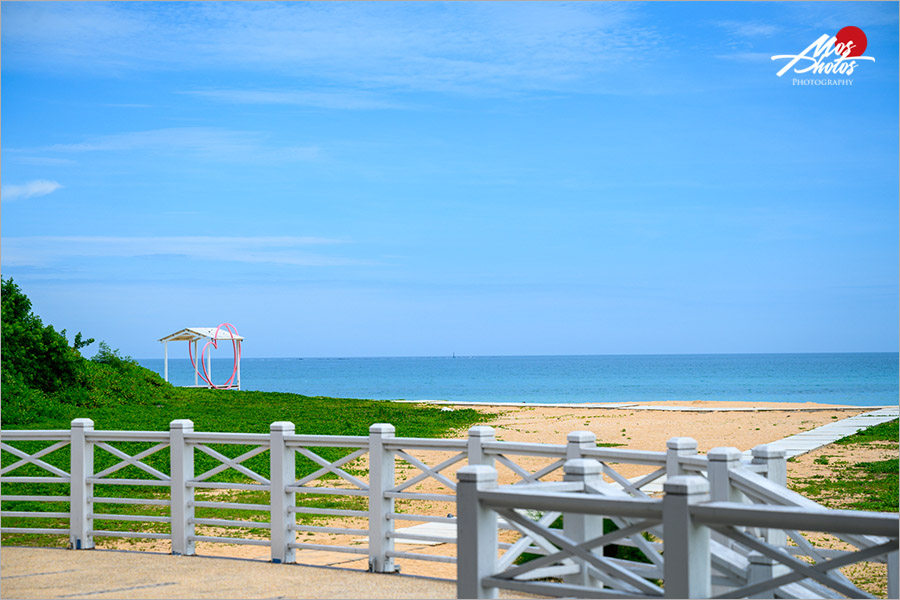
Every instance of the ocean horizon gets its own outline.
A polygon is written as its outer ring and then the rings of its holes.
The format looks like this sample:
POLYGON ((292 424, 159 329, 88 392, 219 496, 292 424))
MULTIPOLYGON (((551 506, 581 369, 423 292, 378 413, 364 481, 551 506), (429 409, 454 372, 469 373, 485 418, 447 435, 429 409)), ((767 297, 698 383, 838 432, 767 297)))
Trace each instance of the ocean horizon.
MULTIPOLYGON (((808 402, 865 406, 895 405, 900 394, 900 352, 870 353, 697 354, 496 356, 244 358, 241 367, 242 389, 320 396, 394 400, 441 400, 463 402, 528 403, 605 403, 612 402, 689 401, 808 402)), ((193 369, 188 358, 170 358, 178 349, 170 346, 169 379, 175 385, 193 385, 193 369)), ((212 382, 222 384, 232 372, 232 358, 226 357, 212 360, 212 382)), ((140 364, 162 375, 163 358, 137 359, 140 364)))

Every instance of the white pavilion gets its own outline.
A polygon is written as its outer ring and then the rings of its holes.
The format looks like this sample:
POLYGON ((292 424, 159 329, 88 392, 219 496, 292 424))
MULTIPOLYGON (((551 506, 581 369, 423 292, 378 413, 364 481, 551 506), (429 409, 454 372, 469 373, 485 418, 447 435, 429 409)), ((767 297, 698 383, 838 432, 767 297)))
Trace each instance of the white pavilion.
POLYGON ((240 390, 241 374, 240 362, 241 358, 240 348, 244 337, 237 335, 233 335, 227 328, 217 327, 189 327, 159 339, 164 345, 164 378, 168 383, 168 342, 185 341, 193 345, 194 369, 194 385, 185 387, 223 388, 240 390), (210 383, 212 379, 211 368, 211 353, 206 353, 206 373, 209 377, 209 382, 200 382, 200 363, 201 359, 199 355, 198 342, 203 341, 208 342, 214 340, 236 343, 235 354, 235 376, 230 386, 216 386, 210 383))

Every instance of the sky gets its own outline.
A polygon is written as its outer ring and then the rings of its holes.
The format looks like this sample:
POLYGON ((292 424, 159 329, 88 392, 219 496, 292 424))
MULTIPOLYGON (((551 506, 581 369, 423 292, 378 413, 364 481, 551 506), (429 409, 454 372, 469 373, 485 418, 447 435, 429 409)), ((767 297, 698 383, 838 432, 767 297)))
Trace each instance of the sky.
POLYGON ((20 285, 45 323, 96 338, 136 358, 162 357, 159 338, 185 327, 233 323, 245 338, 244 357, 854 352, 898 351, 898 86, 898 3, 155 3, 3 2, 2 30, 2 274, 20 285), (797 73, 809 58, 778 77, 789 58, 849 25, 863 30, 867 45, 850 74, 797 73))

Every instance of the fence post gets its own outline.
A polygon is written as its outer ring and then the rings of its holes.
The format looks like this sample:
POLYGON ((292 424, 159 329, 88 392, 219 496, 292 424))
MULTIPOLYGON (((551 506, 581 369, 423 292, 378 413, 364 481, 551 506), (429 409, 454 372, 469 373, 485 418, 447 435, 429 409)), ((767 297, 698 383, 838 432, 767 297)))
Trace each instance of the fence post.
POLYGON ((480 490, 496 489, 498 476, 495 468, 482 465, 473 465, 460 468, 458 472, 457 499, 458 530, 457 541, 457 598, 497 598, 499 590, 495 587, 487 587, 483 585, 483 579, 494 574, 497 563, 498 541, 498 524, 497 515, 493 510, 483 507, 479 501, 478 494, 480 490))
MULTIPOLYGON (((775 571, 776 561, 769 557, 755 551, 750 553, 748 558, 750 563, 749 567, 747 584, 751 585, 774 579, 775 575, 775 571)), ((775 590, 771 589, 748 596, 750 598, 761 598, 770 599, 775 598, 775 590)))
POLYGON ((753 464, 766 466, 766 478, 775 483, 782 486, 786 486, 787 479, 786 466, 786 452, 784 448, 774 444, 765 444, 757 446, 752 449, 753 464))
MULTIPOLYGON (((603 535, 603 517, 598 515, 591 515, 568 513, 563 515, 563 532, 566 537, 579 544, 603 535)), ((564 464, 564 481, 571 482, 579 482, 595 486, 602 482, 602 466, 596 459, 571 459, 564 464)), ((589 574, 589 568, 582 559, 574 558, 575 563, 579 566, 580 572, 563 576, 564 583, 599 588, 603 587, 602 582, 589 574)), ((603 546, 597 546, 590 551, 596 554, 603 556, 603 546)))
POLYGON ((670 478, 688 474, 681 466, 679 459, 685 456, 692 456, 697 454, 698 443, 695 439, 688 437, 672 437, 667 442, 666 467, 666 478, 670 478))
MULTIPOLYGON (((765 444, 752 448, 753 464, 766 465, 766 478, 773 483, 783 487, 787 486, 786 454, 785 449, 774 444, 765 444)), ((783 529, 764 529, 764 538, 769 544, 777 546, 785 546, 787 542, 787 535, 783 529)))
POLYGON ((491 442, 495 441, 495 432, 494 428, 487 426, 473 426, 468 431, 467 456, 469 465, 484 465, 492 467, 495 465, 495 460, 493 455, 489 455, 484 452, 483 445, 486 442, 491 442))
MULTIPOLYGON (((742 453, 735 447, 718 447, 712 449, 707 453, 708 465, 708 478, 710 486, 711 500, 715 502, 742 502, 742 495, 738 489, 731 485, 730 476, 730 470, 737 468, 741 465, 742 453)), ((728 547, 733 547, 733 542, 725 536, 716 532, 712 532, 712 538, 728 547)))
POLYGON ((385 497, 385 492, 395 487, 395 458, 392 450, 385 448, 384 444, 386 440, 394 437, 395 429, 393 425, 381 423, 370 425, 369 450, 369 570, 373 572, 389 573, 397 571, 393 558, 386 554, 394 550, 394 539, 391 535, 394 527, 394 520, 388 517, 394 510, 394 499, 385 497))
POLYGON ((177 555, 195 555, 195 542, 190 539, 195 533, 192 521, 194 517, 194 489, 186 484, 194 477, 194 447, 186 442, 185 435, 194 432, 193 421, 184 419, 170 422, 170 481, 171 553, 177 555))
POLYGON ((665 598, 711 598, 710 536, 708 528, 693 521, 690 511, 691 505, 709 501, 709 482, 700 476, 677 476, 668 478, 664 485, 663 514, 665 598))
POLYGON ((887 560, 887 598, 900 598, 900 586, 898 586, 898 576, 900 576, 900 554, 896 551, 888 554, 886 558, 887 560))
POLYGON ((742 454, 736 447, 718 447, 712 449, 707 453, 711 500, 718 502, 742 502, 741 492, 731 485, 729 471, 740 466, 742 454))
POLYGON ((580 459, 584 457, 583 450, 596 448, 596 436, 593 432, 587 431, 574 431, 567 434, 566 457, 567 460, 580 459))
POLYGON ((296 474, 294 449, 285 445, 285 436, 294 434, 295 426, 292 422, 272 422, 270 429, 270 524, 271 563, 292 563, 296 560, 294 548, 288 547, 296 540, 295 521, 295 514, 292 510, 295 505, 295 493, 284 489, 294 483, 296 474))
POLYGON ((70 474, 70 544, 73 549, 89 549, 94 548, 93 536, 89 533, 93 529, 92 509, 93 485, 86 480, 94 475, 94 444, 86 440, 86 435, 94 431, 93 427, 94 423, 91 419, 79 418, 71 421, 70 444, 71 455, 70 474))

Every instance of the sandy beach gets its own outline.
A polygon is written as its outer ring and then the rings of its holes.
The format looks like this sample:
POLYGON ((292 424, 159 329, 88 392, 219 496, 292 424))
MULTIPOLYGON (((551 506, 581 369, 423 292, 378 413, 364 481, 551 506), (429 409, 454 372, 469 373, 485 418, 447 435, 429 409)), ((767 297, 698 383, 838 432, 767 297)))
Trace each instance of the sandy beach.
MULTIPOLYGON (((758 445, 776 441, 797 433, 872 410, 871 408, 807 403, 753 403, 696 401, 688 403, 645 403, 640 405, 654 410, 627 408, 578 408, 538 406, 510 407, 501 405, 479 406, 475 410, 498 415, 480 424, 495 427, 499 440, 551 443, 565 443, 567 434, 572 431, 592 431, 597 437, 598 442, 619 444, 625 448, 645 450, 665 450, 665 442, 672 437, 683 436, 696 438, 700 453, 719 446, 733 446, 743 451, 758 445), (709 409, 728 409, 721 412, 709 409)), ((471 406, 448 405, 452 408, 476 408, 471 406)))

